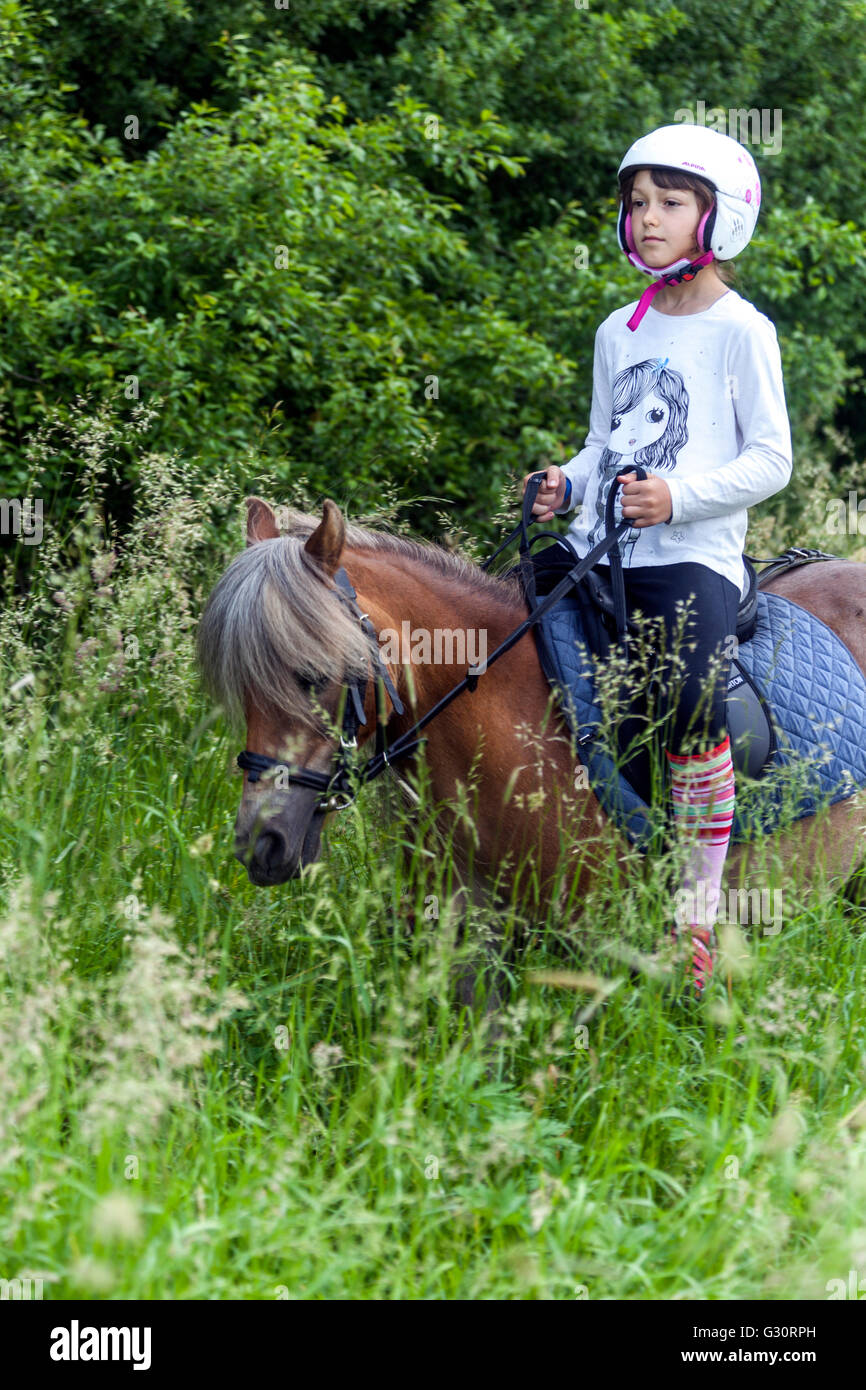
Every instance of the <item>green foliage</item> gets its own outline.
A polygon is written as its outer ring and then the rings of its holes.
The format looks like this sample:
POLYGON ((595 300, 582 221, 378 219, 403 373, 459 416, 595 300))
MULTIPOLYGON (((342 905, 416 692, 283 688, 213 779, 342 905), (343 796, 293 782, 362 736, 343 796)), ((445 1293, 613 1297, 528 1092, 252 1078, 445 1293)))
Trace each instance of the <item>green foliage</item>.
MULTIPOLYGON (((741 260, 741 289, 778 324, 798 463, 780 514, 793 527, 817 477, 863 450, 857 405, 866 346, 862 321, 866 181, 855 158, 866 79, 858 62, 864 19, 861 3, 733 4, 708 27, 694 4, 605 5, 446 0, 192 7, 175 0, 93 5, 7 2, 0 9, 0 219, 0 444, 7 493, 27 489, 23 442, 50 404, 86 396, 160 402, 157 445, 244 474, 260 460, 286 489, 300 469, 316 490, 363 510, 394 486, 446 499, 473 532, 488 540, 510 478, 578 449, 587 425, 593 333, 600 319, 643 287, 614 245, 612 197, 616 164, 636 133, 698 103, 779 114, 781 141, 757 151, 766 189, 758 236, 741 260)), ((121 450, 108 504, 122 519, 136 484, 136 461, 121 450)), ((57 507, 73 485, 60 455, 43 477, 57 507)), ((414 524, 435 531, 436 502, 414 524)))

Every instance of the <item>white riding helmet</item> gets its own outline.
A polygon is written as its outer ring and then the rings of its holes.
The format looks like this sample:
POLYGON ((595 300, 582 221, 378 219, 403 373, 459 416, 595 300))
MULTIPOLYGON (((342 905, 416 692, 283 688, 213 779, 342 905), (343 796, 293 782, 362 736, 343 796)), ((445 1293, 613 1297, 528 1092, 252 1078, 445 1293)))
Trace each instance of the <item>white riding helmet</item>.
MULTIPOLYGON (((702 217, 696 232, 696 242, 702 253, 713 252, 709 258, 731 259, 744 249, 753 235, 761 198, 761 183, 755 163, 747 149, 733 138, 708 127, 685 123, 664 126, 634 141, 618 169, 620 184, 627 173, 641 169, 666 169, 694 175, 704 180, 715 194, 714 206, 702 217)), ((639 256, 632 236, 630 211, 622 204, 617 224, 619 246, 637 268, 657 278, 690 264, 685 258, 663 268, 651 268, 639 256)))

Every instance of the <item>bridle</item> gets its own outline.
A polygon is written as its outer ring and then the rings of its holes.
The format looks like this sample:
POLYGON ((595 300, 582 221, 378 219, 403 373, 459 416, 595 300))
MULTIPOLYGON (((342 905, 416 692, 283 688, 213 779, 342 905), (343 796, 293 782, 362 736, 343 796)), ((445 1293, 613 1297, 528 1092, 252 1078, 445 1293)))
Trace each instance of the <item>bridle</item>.
MULTIPOLYGON (((280 760, 246 749, 237 756, 237 764, 253 783, 272 770, 279 769, 288 783, 303 786, 321 792, 321 798, 316 807, 317 812, 344 809, 355 799, 356 790, 352 785, 356 778, 350 757, 356 748, 358 730, 366 724, 365 702, 369 677, 366 673, 345 684, 346 697, 338 750, 329 774, 306 768, 290 769, 280 760)), ((345 601, 370 642, 375 671, 377 720, 375 753, 361 773, 361 780, 365 782, 378 775, 391 760, 385 738, 385 697, 387 693, 396 714, 403 714, 404 707, 378 649, 376 633, 367 614, 360 611, 356 601, 356 593, 344 569, 340 567, 334 576, 340 600, 345 601)))
MULTIPOLYGON (((519 534, 520 538, 520 571, 531 614, 503 641, 482 666, 468 668, 467 675, 389 746, 386 737, 386 694, 398 715, 405 709, 379 653, 376 633, 367 614, 361 612, 356 601, 356 594, 342 566, 334 574, 339 601, 346 603, 371 643, 377 714, 375 751, 361 769, 354 768, 352 758, 359 729, 366 724, 365 703, 369 672, 345 684, 346 696, 339 745, 328 774, 304 767, 290 769, 283 761, 246 749, 237 756, 237 763, 253 784, 269 773, 279 771, 283 782, 320 792, 315 813, 344 809, 355 800, 358 789, 416 750, 426 741, 418 736, 423 728, 464 691, 475 691, 479 678, 504 654, 608 552, 615 603, 615 618, 619 642, 626 641, 626 606, 620 553, 616 542, 633 524, 628 518, 615 525, 615 500, 620 484, 616 479, 611 485, 605 507, 605 536, 583 559, 579 560, 543 599, 537 600, 530 545, 544 536, 553 536, 560 545, 565 544, 558 532, 537 532, 530 543, 528 531, 536 496, 546 475, 544 471, 533 474, 526 486, 521 521, 480 568, 485 569, 519 534)), ((647 477, 644 468, 631 466, 640 481, 647 477)))

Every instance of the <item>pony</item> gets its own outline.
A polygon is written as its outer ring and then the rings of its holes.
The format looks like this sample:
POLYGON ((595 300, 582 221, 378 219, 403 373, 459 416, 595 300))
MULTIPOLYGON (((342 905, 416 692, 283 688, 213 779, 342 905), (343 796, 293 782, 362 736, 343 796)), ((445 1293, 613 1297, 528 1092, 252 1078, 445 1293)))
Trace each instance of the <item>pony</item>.
MULTIPOLYGON (((345 684, 372 675, 381 660, 403 709, 377 710, 375 682, 367 680, 359 748, 373 737, 379 717, 390 745, 466 674, 458 652, 442 646, 441 660, 411 661, 396 643, 375 644, 383 633, 485 632, 487 650, 494 650, 528 615, 517 578, 492 576, 470 561, 431 543, 347 523, 335 501, 325 499, 321 518, 285 508, 282 534, 274 510, 260 498, 248 498, 246 549, 233 560, 208 598, 198 629, 197 654, 205 685, 233 718, 246 726, 246 748, 270 761, 307 769, 326 782, 339 743, 335 721, 345 684), (362 615, 341 600, 335 580, 342 567, 355 591, 362 615)), ((608 821, 580 769, 579 756, 540 665, 533 639, 527 634, 427 725, 424 754, 432 797, 450 823, 456 871, 467 901, 483 902, 504 870, 526 889, 533 912, 547 912, 563 892, 578 896, 587 890, 612 845, 630 849, 624 836, 608 821), (456 809, 472 772, 477 789, 471 825, 456 809), (578 850, 563 877, 563 838, 578 850)), ((323 825, 332 812, 317 787, 246 772, 235 828, 235 851, 254 885, 285 884, 320 857, 323 825)), ((866 671, 866 568, 854 562, 834 560, 784 573, 766 586, 812 611, 845 642, 862 670, 866 671)), ((781 830, 775 838, 784 861, 796 859, 808 877, 820 866, 831 875, 850 876, 860 860, 864 819, 859 797, 781 830)), ((728 879, 746 871, 753 844, 731 846, 728 879)))

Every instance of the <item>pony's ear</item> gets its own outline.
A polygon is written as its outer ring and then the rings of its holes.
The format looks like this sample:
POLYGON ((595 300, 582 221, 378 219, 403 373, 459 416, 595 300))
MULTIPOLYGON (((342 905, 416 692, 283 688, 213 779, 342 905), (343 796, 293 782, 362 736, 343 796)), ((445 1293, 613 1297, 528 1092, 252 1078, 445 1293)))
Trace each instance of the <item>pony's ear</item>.
POLYGON ((279 537, 279 531, 274 513, 271 507, 260 498, 253 496, 245 499, 245 504, 247 508, 247 533, 246 542, 248 547, 260 541, 279 537))
POLYGON ((304 549, 327 573, 333 575, 339 567, 345 540, 345 521, 337 504, 330 499, 325 499, 323 506, 323 517, 321 522, 308 538, 304 549))

